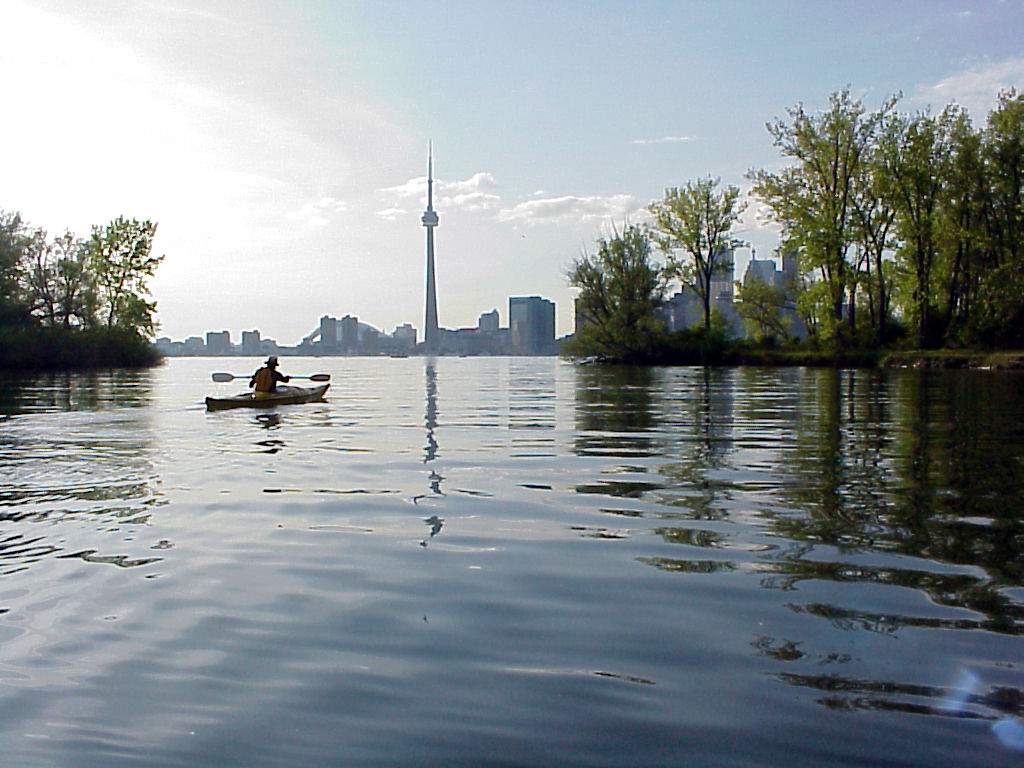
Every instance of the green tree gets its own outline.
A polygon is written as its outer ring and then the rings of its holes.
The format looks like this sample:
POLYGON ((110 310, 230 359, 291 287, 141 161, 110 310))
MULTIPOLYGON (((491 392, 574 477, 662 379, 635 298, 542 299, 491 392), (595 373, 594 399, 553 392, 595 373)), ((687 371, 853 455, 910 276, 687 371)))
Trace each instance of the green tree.
POLYGON ((709 177, 689 182, 685 186, 666 189, 663 200, 650 204, 649 209, 654 218, 655 240, 667 259, 666 274, 671 278, 678 278, 683 286, 696 292, 703 304, 705 333, 711 331, 711 281, 727 267, 722 262, 723 253, 738 244, 729 234, 746 205, 739 202, 739 189, 735 185, 719 190, 720 180, 709 177), (680 250, 685 254, 681 259, 677 254, 680 250))
POLYGON ((783 314, 787 301, 784 291, 758 278, 752 278, 743 283, 737 281, 738 299, 737 309, 749 334, 758 341, 764 341, 768 339, 786 339, 789 334, 789 324, 783 314))
POLYGON ((981 133, 974 129, 966 112, 961 110, 953 116, 949 126, 950 155, 943 186, 938 235, 939 263, 945 285, 944 316, 938 326, 945 329, 947 343, 955 341, 969 341, 972 312, 978 296, 979 279, 990 267, 987 225, 991 210, 991 197, 983 158, 981 133))
POLYGON ((950 155, 949 127, 956 114, 955 109, 947 108, 939 117, 923 112, 913 116, 895 115, 887 119, 881 142, 882 171, 896 215, 896 228, 902 243, 898 256, 903 260, 904 276, 909 282, 909 303, 906 314, 913 319, 918 347, 934 346, 936 334, 932 319, 935 308, 935 291, 933 269, 937 253, 941 195, 948 170, 950 155))
POLYGON ((983 135, 983 157, 989 197, 987 249, 985 274, 979 276, 979 296, 972 313, 971 323, 975 337, 989 344, 1014 345, 1024 343, 1024 95, 1011 90, 1000 94, 996 109, 990 114, 983 135))
POLYGON ((829 324, 824 330, 831 335, 838 332, 850 276, 847 254, 856 237, 853 201, 858 177, 865 172, 866 157, 879 124, 895 103, 895 97, 887 100, 877 112, 868 114, 860 100, 853 99, 848 88, 831 95, 828 108, 819 114, 809 114, 801 103, 788 110, 788 120, 780 118, 766 124, 773 143, 793 164, 779 172, 753 171, 747 176, 754 182, 754 193, 767 203, 783 230, 783 247, 799 249, 803 271, 816 273, 824 287, 831 312, 821 318, 829 324))
POLYGON ((24 321, 28 311, 22 290, 22 282, 25 264, 26 250, 26 229, 19 213, 0 210, 0 325, 24 321))
POLYGON ((861 173, 855 179, 852 201, 854 218, 853 230, 859 252, 862 256, 863 273, 861 281, 866 290, 869 315, 875 338, 880 343, 886 340, 890 318, 891 288, 887 279, 886 254, 890 254, 895 244, 893 236, 895 210, 882 184, 883 176, 880 172, 881 162, 877 144, 873 144, 868 150, 861 173))
POLYGON ((89 268, 89 254, 88 245, 69 231, 54 239, 53 248, 55 259, 55 278, 58 307, 57 316, 64 326, 91 327, 95 322, 96 304, 97 300, 93 274, 89 268))
POLYGON ((152 255, 152 244, 156 229, 156 223, 119 217, 104 227, 94 227, 89 244, 89 265, 95 279, 99 302, 105 317, 105 324, 109 327, 117 326, 133 330, 150 338, 155 332, 155 302, 148 301, 148 279, 153 276, 163 257, 152 255))
POLYGON ((23 275, 31 312, 52 327, 57 324, 57 304, 56 269, 53 248, 44 229, 38 228, 31 231, 26 238, 26 263, 23 275))
POLYGON ((570 353, 578 355, 598 355, 618 359, 637 358, 650 351, 662 326, 655 316, 656 309, 660 306, 666 287, 662 271, 653 261, 649 236, 642 228, 632 225, 608 238, 598 239, 596 255, 585 253, 574 261, 567 274, 570 286, 580 289, 577 304, 578 325, 570 353))

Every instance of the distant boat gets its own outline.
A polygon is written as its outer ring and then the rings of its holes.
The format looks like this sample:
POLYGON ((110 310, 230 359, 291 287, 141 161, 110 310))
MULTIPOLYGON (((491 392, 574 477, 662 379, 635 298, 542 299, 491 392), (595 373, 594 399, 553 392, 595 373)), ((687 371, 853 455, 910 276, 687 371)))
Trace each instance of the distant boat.
POLYGON ((394 358, 408 358, 409 356, 408 354, 404 353, 392 353, 388 356, 394 358))

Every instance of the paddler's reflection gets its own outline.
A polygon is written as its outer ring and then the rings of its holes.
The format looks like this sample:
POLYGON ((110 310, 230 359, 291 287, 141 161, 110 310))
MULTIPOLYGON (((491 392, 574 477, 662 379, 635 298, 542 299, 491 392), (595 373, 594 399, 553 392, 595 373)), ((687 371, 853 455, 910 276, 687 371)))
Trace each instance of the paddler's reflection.
MULTIPOLYGON (((268 430, 275 430, 281 425, 281 416, 276 413, 263 413, 255 416, 254 419, 261 428, 268 430)), ((285 442, 280 439, 264 439, 256 442, 259 452, 271 454, 276 454, 286 446, 285 442)))

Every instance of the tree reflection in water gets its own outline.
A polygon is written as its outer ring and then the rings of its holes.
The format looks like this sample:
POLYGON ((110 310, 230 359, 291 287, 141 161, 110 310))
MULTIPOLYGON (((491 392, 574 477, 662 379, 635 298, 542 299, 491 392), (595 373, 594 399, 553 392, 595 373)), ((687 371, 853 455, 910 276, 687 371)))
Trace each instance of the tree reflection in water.
MULTIPOLYGON (((648 529, 667 544, 693 551, 691 557, 643 556, 640 560, 661 570, 699 578, 735 578, 751 572, 763 588, 799 595, 801 583, 818 599, 786 601, 779 606, 794 616, 826 621, 831 632, 866 632, 883 638, 923 632, 985 632, 1006 637, 1024 634, 1024 606, 1020 601, 1024 563, 1024 531, 1019 492, 1024 486, 1024 433, 1019 422, 1007 415, 1024 413, 1024 391, 1016 378, 967 372, 722 369, 624 369, 594 367, 577 370, 575 452, 579 455, 665 460, 656 467, 662 483, 614 479, 577 485, 576 492, 637 499, 646 503, 642 510, 613 512, 680 522, 648 529), (867 593, 849 587, 915 590, 946 615, 918 615, 908 592, 893 592, 883 612, 845 603, 867 593)), ((949 714, 942 702, 951 692, 942 687, 787 671, 780 680, 826 692, 819 702, 830 707, 949 714)), ((838 637, 799 621, 786 623, 787 637, 754 636, 755 652, 776 664, 853 664, 849 651, 815 645, 838 637), (792 627, 805 627, 806 638, 792 627)), ((1021 715, 1021 692, 1013 686, 997 685, 970 696, 959 715, 992 719, 1021 715)), ((935 636, 938 645, 953 638, 935 636)))
POLYGON ((113 547, 124 548, 124 542, 138 526, 145 526, 156 508, 165 504, 154 462, 156 440, 152 418, 153 370, 122 370, 108 372, 63 373, 0 377, 0 413, 35 415, 47 420, 54 412, 84 412, 82 416, 63 420, 61 429, 41 429, 32 422, 13 418, 0 431, 0 576, 25 571, 47 558, 76 558, 86 562, 129 568, 147 564, 160 558, 100 553, 113 547))

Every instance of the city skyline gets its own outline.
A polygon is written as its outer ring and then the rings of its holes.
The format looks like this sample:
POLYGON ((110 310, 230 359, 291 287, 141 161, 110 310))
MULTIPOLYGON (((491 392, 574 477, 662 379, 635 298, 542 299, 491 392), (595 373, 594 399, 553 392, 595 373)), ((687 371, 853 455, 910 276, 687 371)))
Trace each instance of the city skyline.
MULTIPOLYGON (((4 122, 0 134, 13 151, 0 183, 0 206, 56 233, 67 227, 80 234, 121 214, 159 222, 154 251, 168 256, 152 283, 162 335, 185 337, 205 327, 259 327, 278 339, 298 339, 309 331, 309 306, 345 309, 386 329, 423 315, 423 246, 416 225, 423 209, 422 148, 431 136, 441 142, 440 174, 431 190, 447 224, 435 279, 442 288, 439 326, 470 326, 482 307, 502 306, 505 296, 540 294, 556 301, 558 336, 572 330, 572 294, 563 275, 569 262, 613 224, 644 220, 644 208, 667 188, 707 174, 748 189, 745 172, 781 162, 763 125, 799 101, 818 110, 831 92, 846 85, 870 107, 898 90, 907 111, 959 101, 981 122, 1000 89, 1024 83, 1024 8, 1007 2, 971 6, 960 2, 723 4, 645 3, 625 12, 613 2, 534 7, 453 5, 438 14, 411 14, 400 4, 177 2, 165 5, 12 0, 0 33, 0 68, 21 118, 4 122), (109 110, 110 98, 119 98, 130 109, 109 110)), ((737 234, 767 258, 777 243, 777 231, 752 204, 737 234)), ((741 271, 750 251, 740 251, 737 266, 741 271)))

